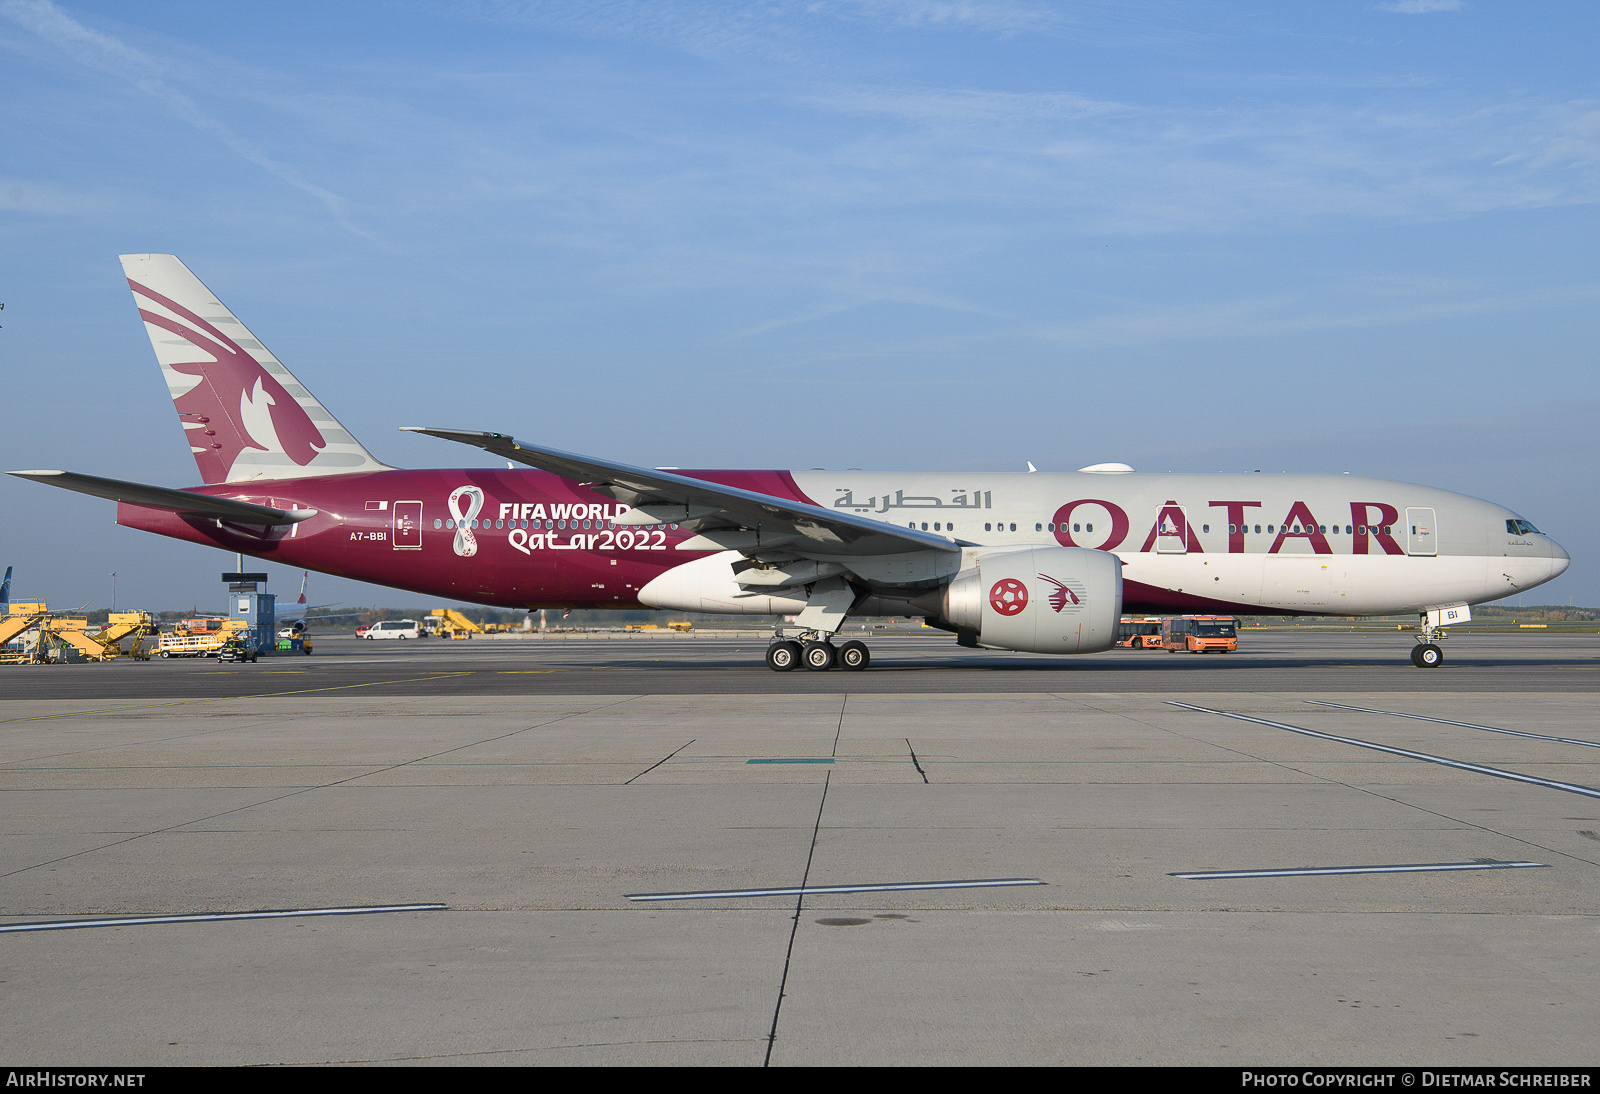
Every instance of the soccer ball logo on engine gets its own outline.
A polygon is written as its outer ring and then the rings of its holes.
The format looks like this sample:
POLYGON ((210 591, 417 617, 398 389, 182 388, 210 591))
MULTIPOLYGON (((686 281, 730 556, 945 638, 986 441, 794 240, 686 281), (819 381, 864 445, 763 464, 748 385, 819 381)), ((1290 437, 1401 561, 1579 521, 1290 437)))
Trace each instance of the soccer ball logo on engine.
POLYGON ((1002 579, 993 585, 989 593, 989 604, 999 614, 1005 616, 1013 616, 1023 611, 1028 603, 1029 597, 1026 585, 1016 579, 1002 579))

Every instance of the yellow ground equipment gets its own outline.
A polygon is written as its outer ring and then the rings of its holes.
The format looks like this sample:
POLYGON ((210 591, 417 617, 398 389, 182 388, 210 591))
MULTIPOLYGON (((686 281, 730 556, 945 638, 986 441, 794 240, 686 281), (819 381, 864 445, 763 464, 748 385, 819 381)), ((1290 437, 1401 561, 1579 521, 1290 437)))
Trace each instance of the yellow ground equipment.
POLYGON ((112 613, 107 625, 99 631, 91 631, 83 618, 59 617, 49 612, 43 602, 14 603, 12 612, 0 621, 0 650, 15 639, 24 638, 23 648, 17 651, 0 653, 0 663, 36 663, 67 659, 69 650, 88 660, 101 661, 124 655, 145 661, 149 656, 143 640, 154 628, 150 614, 143 612, 112 613), (25 641, 29 631, 37 629, 32 641, 25 641))
POLYGON ((248 629, 247 620, 226 620, 218 630, 196 633, 161 633, 155 651, 156 655, 163 658, 178 657, 207 657, 219 654, 226 642, 234 633, 248 629))
POLYGON ((37 645, 31 650, 12 651, 7 648, 11 642, 22 637, 29 631, 48 619, 49 615, 43 602, 12 602, 10 613, 0 620, 0 663, 21 663, 35 660, 37 645))
POLYGON ((432 610, 426 622, 428 632, 436 636, 460 639, 470 638, 475 634, 484 633, 483 628, 455 609, 442 608, 432 610))

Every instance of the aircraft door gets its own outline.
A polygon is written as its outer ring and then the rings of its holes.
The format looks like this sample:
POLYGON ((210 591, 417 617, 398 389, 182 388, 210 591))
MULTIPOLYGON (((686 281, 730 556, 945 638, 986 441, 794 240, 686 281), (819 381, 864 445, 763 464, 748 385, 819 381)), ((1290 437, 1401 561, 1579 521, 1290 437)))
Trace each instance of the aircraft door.
POLYGON ((1437 552, 1435 512, 1434 508, 1406 508, 1407 542, 1407 554, 1413 556, 1435 556, 1437 552))
POLYGON ((1186 554, 1189 535, 1185 509, 1172 501, 1163 506, 1157 517, 1156 538, 1156 549, 1159 554, 1186 554))
POLYGON ((393 548, 397 550, 418 549, 422 548, 422 501, 395 501, 392 506, 392 523, 391 540, 393 548))

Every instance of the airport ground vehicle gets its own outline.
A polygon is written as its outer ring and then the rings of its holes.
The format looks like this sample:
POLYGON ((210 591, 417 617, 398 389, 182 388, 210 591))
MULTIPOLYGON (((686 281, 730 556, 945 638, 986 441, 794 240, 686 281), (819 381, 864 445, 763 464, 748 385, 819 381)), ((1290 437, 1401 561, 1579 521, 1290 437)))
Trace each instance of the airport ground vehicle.
POLYGON ((431 610, 429 615, 421 621, 424 636, 460 639, 470 639, 476 634, 485 633, 485 628, 479 625, 462 613, 453 609, 443 608, 431 610))
POLYGON ((228 641, 239 631, 245 629, 247 625, 241 620, 219 620, 220 625, 215 629, 200 630, 186 633, 187 629, 178 631, 161 633, 157 639, 155 654, 161 658, 182 657, 217 657, 228 641))
POLYGON ((371 625, 362 637, 371 640, 401 640, 418 638, 422 634, 418 621, 409 619, 403 620, 388 620, 371 625))
POLYGON ((228 662, 256 662, 258 658, 257 650, 252 649, 244 634, 236 632, 226 639, 216 655, 219 661, 228 662))
POLYGON ((1571 560, 1560 545, 1506 507, 1458 493, 1387 480, 1342 475, 1140 474, 1124 464, 1094 464, 1075 473, 1014 473, 655 469, 566 452, 496 432, 428 427, 404 428, 491 452, 508 467, 401 470, 374 458, 174 255, 123 255, 124 269, 204 485, 182 490, 54 470, 10 473, 118 502, 118 524, 232 552, 448 598, 514 608, 642 608, 774 617, 767 665, 776 670, 865 666, 864 644, 833 645, 849 615, 921 616, 968 647, 1059 654, 1094 653, 1114 645, 1123 612, 1294 615, 1419 613, 1420 668, 1437 665, 1450 611, 1533 588, 1565 572, 1571 560))
POLYGON ((1119 636, 1116 645, 1123 648, 1162 649, 1161 625, 1162 621, 1158 618, 1146 618, 1137 620, 1123 620, 1119 625, 1119 636))
POLYGON ((1161 646, 1168 651, 1200 653, 1214 652, 1229 653, 1237 651, 1237 636, 1236 619, 1226 616, 1184 616, 1163 619, 1161 625, 1161 646))

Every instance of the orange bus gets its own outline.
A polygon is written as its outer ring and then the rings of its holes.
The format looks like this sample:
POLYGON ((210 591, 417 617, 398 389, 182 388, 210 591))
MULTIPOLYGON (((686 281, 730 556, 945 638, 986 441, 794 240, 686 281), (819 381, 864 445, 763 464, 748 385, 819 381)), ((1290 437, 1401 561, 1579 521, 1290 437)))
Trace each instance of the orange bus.
POLYGON ((1119 633, 1116 646, 1126 648, 1162 649, 1161 618, 1147 618, 1136 620, 1122 620, 1119 624, 1119 633))
POLYGON ((1162 619, 1161 646, 1170 652, 1237 652, 1236 619, 1228 616, 1185 616, 1162 619))

